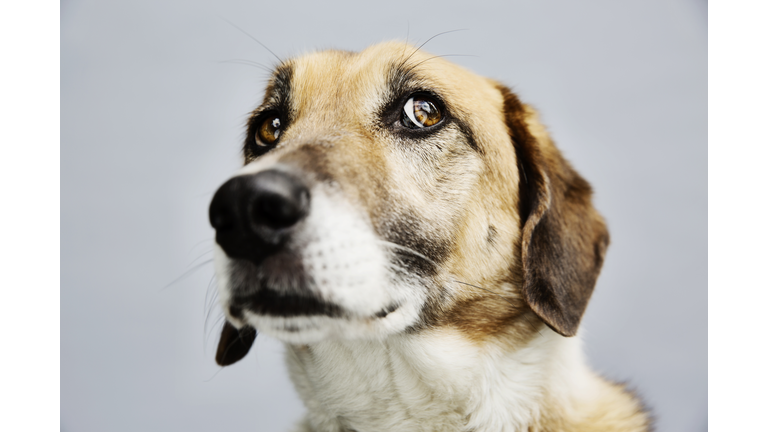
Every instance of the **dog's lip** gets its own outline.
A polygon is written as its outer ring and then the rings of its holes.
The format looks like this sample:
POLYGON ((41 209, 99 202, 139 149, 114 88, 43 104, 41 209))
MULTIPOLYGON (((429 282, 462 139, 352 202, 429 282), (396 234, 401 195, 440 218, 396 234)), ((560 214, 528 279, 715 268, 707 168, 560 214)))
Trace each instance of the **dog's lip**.
POLYGON ((400 306, 399 304, 395 303, 394 303, 374 314, 375 318, 381 319, 386 317, 387 316, 391 313, 397 310, 400 306))
POLYGON ((233 298, 231 303, 254 314, 261 315, 283 317, 318 315, 323 315, 333 317, 339 317, 344 315, 343 309, 339 306, 333 303, 327 302, 310 295, 282 293, 268 287, 261 287, 258 291, 245 297, 233 298))
MULTIPOLYGON (((337 304, 325 301, 309 295, 283 294, 269 288, 263 287, 254 294, 244 297, 231 298, 229 309, 234 318, 240 318, 243 310, 257 315, 288 318, 295 317, 316 316, 320 315, 334 318, 353 317, 355 314, 349 312, 337 304)), ((377 319, 383 319, 400 307, 400 303, 392 303, 373 314, 370 318, 377 319)))

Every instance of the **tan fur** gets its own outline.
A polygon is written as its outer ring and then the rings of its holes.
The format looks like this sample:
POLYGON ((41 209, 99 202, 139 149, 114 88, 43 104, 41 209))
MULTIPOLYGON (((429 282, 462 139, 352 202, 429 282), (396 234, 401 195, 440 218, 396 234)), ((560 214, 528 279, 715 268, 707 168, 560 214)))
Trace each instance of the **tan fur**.
POLYGON ((651 423, 645 412, 645 407, 632 395, 628 393, 622 386, 604 381, 598 378, 596 383, 597 389, 597 396, 588 403, 577 401, 567 410, 562 410, 562 405, 554 404, 543 410, 543 414, 539 421, 530 427, 529 432, 546 432, 557 431, 580 432, 610 431, 633 432, 645 432, 650 430, 651 423))
MULTIPOLYGON (((589 186, 561 156, 532 107, 521 104, 511 92, 496 82, 474 74, 452 63, 399 43, 383 43, 357 53, 337 51, 318 52, 287 61, 277 69, 290 72, 290 124, 282 133, 278 146, 258 158, 246 148, 246 163, 286 164, 306 173, 313 183, 329 184, 367 214, 378 237, 417 251, 434 264, 434 274, 426 277, 435 288, 430 290, 420 323, 412 332, 444 330, 482 350, 514 351, 527 346, 549 328, 565 336, 573 336, 593 289, 609 239, 602 217, 591 206, 589 186), (414 89, 428 89, 441 97, 454 122, 418 143, 410 142, 381 125, 382 103, 392 85, 392 69, 398 65, 411 72, 414 89), (416 226, 418 236, 398 232, 416 226)), ((620 386, 606 381, 586 369, 571 372, 580 390, 544 393, 528 432, 561 431, 648 431, 649 423, 640 403, 620 386)), ((312 346, 292 345, 295 372, 301 375, 314 360, 312 346)), ((277 74, 268 87, 264 105, 275 102, 281 84, 277 74)), ((323 408, 307 395, 310 410, 323 408)), ((295 378, 308 389, 311 380, 295 378)))

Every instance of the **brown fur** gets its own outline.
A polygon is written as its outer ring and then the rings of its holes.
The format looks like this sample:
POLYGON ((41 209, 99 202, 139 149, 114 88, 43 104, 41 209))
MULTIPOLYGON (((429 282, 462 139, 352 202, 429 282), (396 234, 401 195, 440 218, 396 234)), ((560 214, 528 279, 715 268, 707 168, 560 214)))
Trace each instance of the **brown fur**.
POLYGON ((525 281, 522 290, 528 305, 554 330, 564 336, 571 336, 575 334, 597 279, 609 241, 607 229, 601 217, 591 205, 591 187, 565 160, 547 136, 535 137, 531 131, 541 128, 532 109, 521 104, 516 96, 504 87, 500 87, 504 100, 506 122, 518 157, 518 167, 524 173, 518 207, 524 221, 521 251, 525 281))

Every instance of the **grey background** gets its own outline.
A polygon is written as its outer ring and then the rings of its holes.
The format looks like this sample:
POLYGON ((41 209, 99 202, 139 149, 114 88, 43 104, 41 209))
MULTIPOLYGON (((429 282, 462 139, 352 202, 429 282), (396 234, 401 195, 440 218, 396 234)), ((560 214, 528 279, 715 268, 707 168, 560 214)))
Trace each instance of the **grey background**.
POLYGON ((451 60, 512 86, 524 100, 539 108, 559 147, 596 189, 596 205, 607 218, 613 239, 606 263, 582 327, 589 363, 610 379, 628 382, 656 413, 658 431, 702 431, 707 429, 707 4, 700 1, 641 1, 385 2, 129 1, 62 1, 61 40, 61 424, 64 431, 286 430, 303 411, 282 364, 280 343, 262 336, 244 361, 222 370, 213 361, 220 312, 205 305, 212 293, 211 230, 207 223, 207 205, 215 189, 238 167, 245 115, 258 104, 267 75, 261 68, 222 62, 239 58, 271 66, 276 60, 254 41, 221 19, 230 19, 283 58, 318 48, 360 49, 377 41, 406 38, 419 43, 446 30, 468 29, 434 38, 424 49, 436 54, 468 54, 451 60))

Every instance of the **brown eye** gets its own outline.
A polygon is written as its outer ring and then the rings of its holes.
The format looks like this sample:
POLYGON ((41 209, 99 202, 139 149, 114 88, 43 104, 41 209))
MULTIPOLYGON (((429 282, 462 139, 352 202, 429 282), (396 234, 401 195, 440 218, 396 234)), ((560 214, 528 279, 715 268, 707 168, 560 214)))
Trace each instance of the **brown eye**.
POLYGON ((405 126, 415 129, 427 127, 435 125, 442 119, 442 115, 435 102, 427 96, 420 95, 409 98, 403 108, 403 122, 405 126))
POLYGON ((256 140, 257 145, 264 147, 272 145, 276 143, 279 137, 281 124, 280 117, 276 115, 270 115, 262 122, 258 130, 258 140, 256 140))

